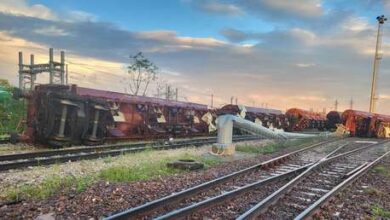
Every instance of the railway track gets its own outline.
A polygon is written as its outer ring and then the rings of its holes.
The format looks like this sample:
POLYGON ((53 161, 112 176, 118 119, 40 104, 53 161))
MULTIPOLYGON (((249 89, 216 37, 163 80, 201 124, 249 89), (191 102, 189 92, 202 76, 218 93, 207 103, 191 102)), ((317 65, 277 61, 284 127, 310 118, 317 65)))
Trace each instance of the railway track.
MULTIPOLYGON (((82 147, 66 149, 40 151, 24 153, 0 155, 0 171, 4 171, 34 166, 55 164, 58 163, 63 163, 71 161, 75 161, 100 158, 100 157, 115 156, 121 155, 125 153, 132 153, 152 149, 157 150, 172 149, 193 146, 202 146, 202 145, 215 143, 217 137, 212 137, 210 138, 203 138, 161 143, 159 142, 127 143, 112 144, 99 146, 87 147, 82 147)), ((252 140, 261 138, 257 136, 237 136, 232 139, 236 142, 241 141, 252 140)))
MULTIPOLYGON (((195 213, 207 213, 206 209, 231 200, 233 198, 246 193, 257 194, 252 192, 260 187, 266 186, 266 191, 270 192, 277 189, 274 187, 283 186, 279 183, 287 183, 291 178, 296 176, 304 171, 323 158, 331 156, 343 148, 354 147, 359 144, 350 145, 349 141, 336 141, 335 140, 315 144, 302 149, 247 168, 213 180, 164 197, 147 203, 137 207, 131 208, 122 212, 114 214, 105 219, 147 219, 151 218, 164 219, 175 219, 189 216, 195 213), (279 184, 269 184, 278 180, 279 184)), ((213 216, 209 211, 210 215, 194 216, 192 217, 202 219, 203 217, 207 219, 221 218, 221 216, 213 216)))
POLYGON ((259 202, 247 211, 239 216, 237 220, 250 219, 302 219, 314 214, 320 206, 330 199, 335 193, 339 191, 349 183, 355 180, 384 157, 389 154, 389 148, 383 146, 383 143, 364 146, 348 152, 335 156, 329 157, 319 161, 311 166, 299 175, 259 202))

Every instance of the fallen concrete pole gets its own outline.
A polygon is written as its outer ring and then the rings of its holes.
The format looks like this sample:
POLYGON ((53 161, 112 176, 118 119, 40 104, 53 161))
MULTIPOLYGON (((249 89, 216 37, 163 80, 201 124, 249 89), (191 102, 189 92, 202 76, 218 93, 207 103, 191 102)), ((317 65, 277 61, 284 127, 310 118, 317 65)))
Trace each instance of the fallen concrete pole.
POLYGON ((283 140, 301 138, 311 138, 323 136, 324 135, 312 134, 305 134, 286 132, 282 130, 274 129, 270 129, 265 127, 261 125, 234 115, 223 115, 218 117, 217 122, 218 138, 218 142, 213 148, 213 152, 217 154, 225 154, 230 155, 234 153, 235 149, 232 143, 233 131, 233 127, 238 128, 254 135, 257 135, 265 138, 272 139, 281 139, 283 140))

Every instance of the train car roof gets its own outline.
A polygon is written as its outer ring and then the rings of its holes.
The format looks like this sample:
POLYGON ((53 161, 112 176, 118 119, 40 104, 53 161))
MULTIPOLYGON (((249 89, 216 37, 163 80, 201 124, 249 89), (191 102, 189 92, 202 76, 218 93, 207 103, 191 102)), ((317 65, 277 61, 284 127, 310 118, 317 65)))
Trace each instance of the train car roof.
POLYGON ((222 107, 221 110, 225 109, 229 109, 233 108, 237 110, 241 109, 243 106, 246 110, 246 112, 258 113, 269 114, 274 114, 279 115, 284 113, 280 110, 274 109, 263 108, 253 107, 241 105, 227 104, 222 107))
POLYGON ((388 121, 390 121, 390 116, 388 115, 373 113, 366 112, 357 110, 347 109, 349 110, 345 110, 342 115, 345 117, 345 115, 352 115, 364 117, 375 117, 388 121))
POLYGON ((103 98, 117 101, 122 102, 137 104, 147 103, 151 103, 160 105, 164 105, 173 107, 190 108, 201 110, 207 110, 207 105, 199 104, 196 103, 167 100, 159 98, 142 96, 137 96, 121 93, 109 91, 100 90, 81 87, 76 87, 76 93, 83 96, 90 96, 103 98))
POLYGON ((113 100, 113 101, 129 103, 136 104, 152 104, 163 105, 173 107, 190 108, 198 110, 208 110, 207 105, 199 104, 196 103, 167 100, 159 98, 141 96, 137 96, 116 92, 95 89, 80 87, 76 85, 59 85, 43 84, 36 87, 36 90, 42 90, 49 89, 61 91, 67 90, 81 96, 86 96, 99 98, 113 100))
POLYGON ((297 108, 291 108, 286 111, 286 115, 293 114, 299 114, 303 117, 306 117, 307 119, 320 120, 326 120, 326 116, 319 113, 309 111, 297 108))
POLYGON ((255 107, 245 106, 245 109, 249 112, 259 113, 274 114, 279 115, 284 113, 281 110, 265 108, 261 108, 255 107))

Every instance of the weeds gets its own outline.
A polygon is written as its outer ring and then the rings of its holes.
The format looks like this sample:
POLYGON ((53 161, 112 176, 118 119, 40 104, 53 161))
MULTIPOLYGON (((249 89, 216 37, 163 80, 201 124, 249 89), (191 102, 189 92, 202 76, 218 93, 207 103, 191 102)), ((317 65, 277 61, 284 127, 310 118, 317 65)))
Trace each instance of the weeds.
POLYGON ((45 199, 61 191, 66 192, 74 191, 78 193, 84 191, 90 184, 94 182, 95 178, 91 176, 77 177, 69 176, 63 177, 57 176, 53 176, 45 179, 42 183, 38 185, 34 185, 30 184, 12 188, 8 189, 5 194, 7 199, 14 201, 19 201, 23 199, 29 198, 40 199, 45 199))
POLYGON ((377 166, 372 170, 376 173, 378 173, 389 178, 390 178, 390 169, 382 165, 378 165, 380 166, 377 166))
POLYGON ((249 144, 237 145, 236 148, 237 151, 256 154, 271 154, 276 152, 282 149, 294 146, 299 146, 311 143, 313 142, 313 139, 294 139, 296 140, 277 141, 271 142, 267 144, 264 145, 260 144, 249 144))
MULTIPOLYGON (((113 182, 126 182, 142 180, 146 180, 162 176, 172 175, 187 172, 182 170, 167 167, 166 164, 169 162, 180 159, 192 159, 204 163, 206 168, 217 165, 223 161, 221 158, 206 154, 195 149, 189 149, 174 151, 157 151, 150 149, 140 153, 122 155, 114 159, 109 157, 102 160, 102 164, 110 164, 85 176, 74 176, 70 174, 62 177, 57 175, 61 170, 61 165, 57 164, 51 167, 53 174, 48 176, 40 183, 21 185, 1 190, 1 196, 8 200, 17 201, 30 198, 37 199, 45 199, 59 193, 79 193, 83 191, 92 184, 101 180, 113 182)), ((88 167, 88 164, 83 165, 88 167)))
POLYGON ((214 166, 221 162, 222 160, 218 158, 207 157, 201 156, 196 156, 185 153, 185 154, 178 156, 157 158, 146 160, 141 161, 133 166, 116 166, 112 167, 102 170, 99 174, 99 178, 109 181, 120 182, 125 182, 143 180, 147 180, 152 178, 176 174, 181 173, 186 171, 167 167, 166 165, 167 163, 178 159, 195 160, 204 163, 206 167, 214 166))
POLYGON ((373 196, 379 196, 383 195, 383 192, 378 189, 373 187, 368 187, 370 188, 366 188, 364 191, 369 194, 373 196))
POLYGON ((372 207, 371 209, 374 216, 377 217, 390 218, 390 210, 387 210, 381 207, 377 204, 373 206, 372 207))

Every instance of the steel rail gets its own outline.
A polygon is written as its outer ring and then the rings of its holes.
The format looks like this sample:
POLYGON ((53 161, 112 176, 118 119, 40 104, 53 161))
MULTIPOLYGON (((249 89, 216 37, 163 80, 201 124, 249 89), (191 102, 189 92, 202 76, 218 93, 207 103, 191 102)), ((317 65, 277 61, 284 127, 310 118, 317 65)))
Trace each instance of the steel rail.
MULTIPOLYGON (((60 155, 64 155, 74 153, 89 152, 107 150, 111 150, 123 148, 128 147, 143 147, 146 145, 156 146, 164 140, 157 141, 140 142, 134 143, 122 143, 110 144, 95 146, 78 147, 65 149, 49 150, 45 150, 33 152, 20 153, 16 154, 12 154, 0 155, 0 162, 5 161, 13 160, 28 159, 36 157, 44 157, 60 155)), ((167 142, 167 143, 163 145, 172 145, 176 144, 187 143, 190 141, 214 140, 216 140, 216 137, 210 137, 206 138, 201 138, 191 139, 179 140, 171 142, 167 142)), ((254 137, 261 138, 257 136, 249 135, 251 136, 235 136, 234 139, 236 140, 241 138, 245 139, 246 138, 250 139, 251 138, 256 138, 254 137)))
POLYGON ((103 219, 107 220, 118 219, 123 219, 136 218, 141 215, 152 211, 161 206, 174 203, 174 202, 191 196, 219 184, 222 184, 238 176, 252 171, 257 169, 275 165, 280 163, 300 153, 316 147, 336 141, 337 140, 329 140, 310 145, 310 146, 295 151, 272 159, 249 167, 229 174, 218 178, 195 186, 173 194, 160 198, 144 204, 115 214, 103 219))
POLYGON ((386 152, 370 163, 366 163, 359 167, 353 172, 349 173, 350 176, 331 190, 302 212, 297 216, 294 219, 296 220, 305 219, 310 217, 313 216, 320 207, 327 202, 335 195, 346 187, 351 184, 358 179, 364 174, 371 168, 381 161, 386 156, 390 155, 390 151, 386 152))
MULTIPOLYGON (((200 202, 194 204, 168 213, 164 215, 157 217, 156 220, 160 220, 175 219, 183 217, 200 210, 214 206, 221 202, 225 201, 231 198, 250 191, 258 187, 263 186, 277 180, 285 179, 285 178, 293 176, 295 174, 300 173, 309 168, 317 162, 304 165, 292 171, 274 176, 248 184, 244 186, 217 196, 209 198, 200 202)), ((328 158, 344 147, 348 145, 347 143, 340 146, 319 160, 320 161, 328 158)))
POLYGON ((176 219, 184 217, 201 210, 207 208, 218 205, 220 203, 248 192, 252 190, 261 186, 264 186, 278 180, 285 179, 293 176, 297 174, 302 172, 313 165, 309 164, 298 168, 292 171, 275 176, 270 177, 266 179, 260 180, 255 182, 236 189, 214 197, 209 198, 200 202, 194 204, 168 213, 162 216, 155 218, 155 220, 159 220, 176 219))
POLYGON ((385 142, 378 142, 380 143, 371 144, 337 155, 331 156, 335 152, 330 153, 327 157, 315 163, 310 167, 303 172, 288 183, 280 188, 276 191, 258 203, 250 209, 238 217, 237 220, 255 219, 260 214, 279 199, 283 194, 287 192, 294 186, 301 181, 309 174, 314 170, 340 158, 345 157, 357 152, 362 151, 366 149, 374 146, 383 144, 385 142))
MULTIPOLYGON (((159 142, 157 141, 155 142, 150 142, 128 143, 123 143, 109 144, 96 146, 78 147, 65 149, 47 150, 15 154, 0 155, 0 161, 16 160, 21 159, 27 159, 35 157, 44 157, 58 155, 62 155, 74 153, 89 152, 95 151, 115 149, 127 147, 142 147, 149 144, 155 144, 159 142)), ((215 138, 217 137, 210 137, 212 138, 197 139, 200 140, 217 139, 215 138)), ((176 141, 174 142, 170 142, 174 144, 184 142, 186 141, 176 141)), ((186 140, 189 141, 193 141, 191 138, 190 140, 186 140)))
MULTIPOLYGON (((71 152, 67 149, 61 150, 61 154, 56 154, 52 152, 48 154, 42 154, 42 152, 37 152, 21 154, 20 159, 17 155, 19 154, 11 155, 3 155, 3 158, 13 158, 13 160, 1 161, 6 163, 0 163, 0 171, 3 171, 31 166, 47 165, 72 161, 76 161, 88 159, 96 159, 102 157, 113 156, 117 156, 126 153, 132 153, 152 149, 158 150, 179 148, 189 146, 201 146, 205 144, 210 144, 216 142, 213 138, 212 140, 198 140, 182 141, 181 143, 177 143, 166 145, 145 146, 145 144, 139 144, 129 145, 132 147, 124 147, 123 144, 121 149, 109 150, 113 146, 109 146, 108 150, 103 150, 106 148, 102 148, 98 150, 95 149, 91 151, 77 151, 77 149, 71 149, 71 152)), ((250 138, 236 138, 235 141, 258 139, 259 137, 254 136, 250 138)), ((115 148, 118 146, 117 144, 115 148)))

